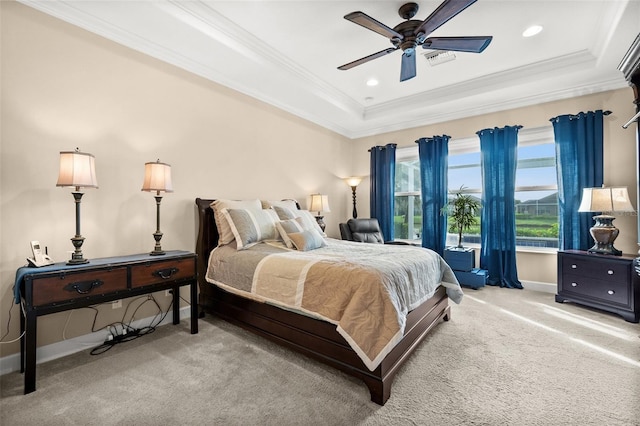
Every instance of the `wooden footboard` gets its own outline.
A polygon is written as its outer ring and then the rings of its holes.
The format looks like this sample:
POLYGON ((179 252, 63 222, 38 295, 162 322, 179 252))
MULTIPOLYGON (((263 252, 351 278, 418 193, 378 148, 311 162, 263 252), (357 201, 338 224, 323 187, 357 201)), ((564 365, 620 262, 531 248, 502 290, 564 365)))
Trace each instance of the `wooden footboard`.
POLYGON ((433 327, 442 320, 448 320, 450 316, 450 308, 444 287, 439 287, 434 296, 408 314, 404 337, 374 371, 370 371, 341 335, 337 331, 335 325, 265 303, 254 301, 223 290, 205 281, 205 277, 209 253, 217 243, 218 234, 213 218, 213 213, 209 207, 212 200, 197 199, 199 222, 199 230, 196 251, 198 255, 198 277, 200 289, 199 304, 204 311, 219 316, 225 320, 343 371, 364 381, 370 391, 372 401, 383 406, 390 396, 391 384, 399 368, 433 327))
POLYGON ((418 308, 409 313, 404 338, 385 358, 375 371, 370 371, 341 335, 336 330, 335 325, 276 307, 272 305, 247 299, 225 291, 210 284, 206 284, 213 290, 208 297, 201 297, 200 302, 203 309, 232 323, 343 371, 364 381, 370 391, 372 401, 384 406, 390 395, 391 384, 399 368, 432 328, 442 319, 449 320, 450 309, 444 288, 440 287, 434 296, 418 308))

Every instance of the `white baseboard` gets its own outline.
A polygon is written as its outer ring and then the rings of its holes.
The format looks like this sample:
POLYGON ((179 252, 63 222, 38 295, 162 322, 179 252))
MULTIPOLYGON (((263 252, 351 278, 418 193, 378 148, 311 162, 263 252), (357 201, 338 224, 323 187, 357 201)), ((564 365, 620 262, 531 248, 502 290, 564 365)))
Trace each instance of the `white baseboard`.
POLYGON ((528 290, 550 293, 554 293, 553 294, 557 293, 557 283, 551 283, 531 281, 522 281, 523 287, 528 290))
MULTIPOLYGON (((108 334, 107 330, 101 330, 96 332, 91 333, 37 348, 36 353, 36 363, 39 364, 91 348, 98 346, 104 342, 108 334)), ((16 353, 0 358, 0 375, 20 370, 20 353, 16 353)), ((135 328, 140 328, 148 326, 155 317, 150 317, 134 321, 131 326, 135 328)), ((190 319, 190 306, 180 308, 180 320, 190 319)), ((171 309, 164 319, 157 326, 173 323, 173 313, 171 309)))

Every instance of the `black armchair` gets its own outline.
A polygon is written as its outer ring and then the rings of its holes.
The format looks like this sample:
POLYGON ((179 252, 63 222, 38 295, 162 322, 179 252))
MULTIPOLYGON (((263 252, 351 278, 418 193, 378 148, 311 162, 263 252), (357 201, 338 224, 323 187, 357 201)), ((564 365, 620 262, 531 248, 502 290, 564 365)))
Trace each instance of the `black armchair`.
POLYGON ((420 245, 402 241, 385 241, 378 220, 375 218, 358 218, 356 219, 350 219, 345 223, 340 223, 339 226, 342 240, 370 243, 384 244, 405 245, 418 246, 420 245))
POLYGON ((384 240, 378 220, 374 218, 360 218, 356 219, 350 219, 345 223, 341 223, 339 224, 341 236, 342 239, 351 241, 383 244, 384 240))

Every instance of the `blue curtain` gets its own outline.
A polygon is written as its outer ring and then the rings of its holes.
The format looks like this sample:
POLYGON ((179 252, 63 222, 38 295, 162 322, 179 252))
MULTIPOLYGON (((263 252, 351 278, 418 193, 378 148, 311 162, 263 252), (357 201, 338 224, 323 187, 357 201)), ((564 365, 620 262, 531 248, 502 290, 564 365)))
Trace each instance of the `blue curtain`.
POLYGON ((388 144, 384 146, 375 146, 370 149, 371 184, 370 195, 370 210, 372 218, 377 218, 380 225, 383 236, 387 241, 394 239, 394 208, 395 172, 396 144, 388 144))
POLYGON ((447 174, 448 168, 448 142, 451 136, 444 135, 428 138, 422 138, 416 141, 419 151, 421 186, 422 216, 422 246, 431 249, 442 256, 446 245, 447 229, 447 217, 441 213, 442 208, 446 205, 448 198, 447 174))
POLYGON ((558 185, 559 221, 559 249, 564 250, 572 249, 581 250, 588 250, 593 244, 589 231, 592 224, 592 213, 578 213, 583 188, 600 187, 603 183, 603 116, 609 113, 598 110, 594 112, 581 112, 576 115, 563 115, 550 119, 553 125, 556 150, 556 165, 558 185))
POLYGON ((517 147, 518 131, 522 126, 507 126, 503 128, 484 129, 476 133, 480 136, 481 158, 481 165, 483 180, 483 193, 481 219, 481 238, 482 242, 480 260, 481 268, 488 270, 488 284, 510 288, 523 288, 517 276, 516 259, 515 200, 515 181, 517 162, 517 147))

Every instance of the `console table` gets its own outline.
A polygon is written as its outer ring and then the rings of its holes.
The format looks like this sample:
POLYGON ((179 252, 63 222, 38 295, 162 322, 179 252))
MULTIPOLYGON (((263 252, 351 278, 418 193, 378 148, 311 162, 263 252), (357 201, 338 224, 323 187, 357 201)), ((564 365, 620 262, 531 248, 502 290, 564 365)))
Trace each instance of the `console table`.
POLYGON ((16 298, 22 305, 20 326, 22 335, 21 342, 21 373, 25 374, 24 394, 36 391, 36 379, 37 317, 43 315, 69 310, 165 290, 173 290, 173 324, 179 324, 179 287, 190 284, 191 322, 191 334, 198 333, 198 314, 196 268, 196 254, 184 251, 167 251, 165 255, 153 257, 149 254, 93 259, 88 264, 74 265, 59 263, 40 268, 25 267, 18 269, 16 276, 16 298))
POLYGON ((624 256, 603 255, 574 250, 558 251, 558 291, 555 297, 556 302, 568 301, 603 310, 617 314, 623 317, 626 321, 638 323, 640 319, 640 273, 634 265, 635 258, 630 256, 624 256))

